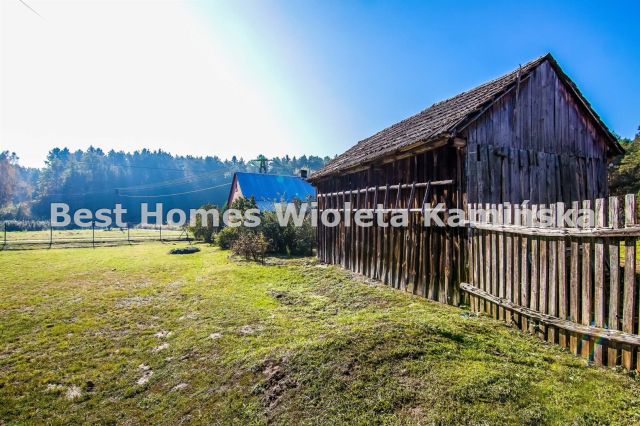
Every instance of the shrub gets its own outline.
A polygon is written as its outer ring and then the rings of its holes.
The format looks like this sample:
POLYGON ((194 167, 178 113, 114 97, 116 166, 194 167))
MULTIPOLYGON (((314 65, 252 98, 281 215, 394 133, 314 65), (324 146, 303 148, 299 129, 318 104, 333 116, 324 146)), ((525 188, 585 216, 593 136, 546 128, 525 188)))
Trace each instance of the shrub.
POLYGON ((239 228, 224 227, 217 235, 217 241, 220 248, 225 249, 230 249, 233 244, 238 237, 239 232, 239 228))
MULTIPOLYGON (((219 226, 215 225, 212 217, 206 216, 206 223, 202 223, 202 216, 197 214, 196 218, 196 222, 195 226, 190 227, 191 232, 194 234, 194 238, 201 241, 211 244, 214 242, 215 234, 219 231, 219 226)), ((210 204, 206 204, 202 206, 201 205, 200 209, 209 210, 218 209, 215 205, 210 204)))
POLYGON ((244 256, 247 260, 252 259, 255 261, 264 261, 264 254, 266 253, 268 246, 267 242, 262 234, 249 231, 239 232, 238 238, 234 242, 232 246, 232 252, 237 255, 244 256))
MULTIPOLYGON (((285 226, 280 226, 276 212, 263 211, 261 214, 261 221, 260 226, 253 228, 238 227, 236 228, 225 227, 216 236, 219 246, 223 249, 233 248, 234 242, 246 233, 256 234, 257 233, 262 235, 267 245, 266 253, 301 256, 312 255, 315 244, 316 233, 311 223, 310 210, 308 210, 302 226, 296 226, 292 223, 289 223, 285 226)), ((243 211, 256 207, 255 200, 251 199, 240 198, 233 203, 231 207, 243 211)), ((297 208, 301 208, 302 204, 296 201, 297 208)))
POLYGON ((302 256, 311 255, 315 244, 316 235, 315 230, 311 225, 310 214, 307 214, 303 222, 302 226, 296 226, 292 223, 289 223, 285 226, 280 226, 275 212, 263 212, 262 217, 262 226, 261 230, 269 244, 269 252, 271 253, 302 256))
POLYGON ((46 221, 24 220, 7 220, 0 223, 0 230, 4 230, 6 226, 6 231, 37 231, 48 230, 50 226, 50 223, 46 221))
POLYGON ((190 254, 198 252, 200 252, 200 248, 192 246, 187 246, 189 247, 177 248, 171 249, 168 254, 190 254))

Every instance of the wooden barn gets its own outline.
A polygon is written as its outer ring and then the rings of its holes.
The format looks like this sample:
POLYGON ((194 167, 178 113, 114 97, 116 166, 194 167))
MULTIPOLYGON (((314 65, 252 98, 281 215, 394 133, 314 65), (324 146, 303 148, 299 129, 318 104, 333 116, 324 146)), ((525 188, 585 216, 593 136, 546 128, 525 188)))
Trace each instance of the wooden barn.
POLYGON ((378 227, 363 228, 347 223, 334 227, 318 226, 318 255, 320 259, 381 280, 389 285, 447 303, 457 304, 460 298, 459 285, 469 273, 465 258, 466 228, 424 227, 420 216, 421 206, 442 202, 451 207, 466 208, 471 203, 549 203, 592 199, 608 196, 607 173, 609 159, 623 152, 616 139, 575 85, 551 55, 547 54, 526 64, 503 76, 432 106, 359 142, 309 178, 317 188, 319 209, 343 209, 346 202, 350 202, 352 209, 373 209, 381 204, 384 210, 409 209, 409 226, 404 228, 378 227))

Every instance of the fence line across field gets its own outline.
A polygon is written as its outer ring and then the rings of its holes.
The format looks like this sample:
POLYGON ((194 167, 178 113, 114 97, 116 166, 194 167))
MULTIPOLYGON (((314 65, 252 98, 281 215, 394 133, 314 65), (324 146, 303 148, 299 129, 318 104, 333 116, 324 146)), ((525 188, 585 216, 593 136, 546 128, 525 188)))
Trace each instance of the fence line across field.
POLYGON ((168 228, 159 225, 153 228, 140 228, 129 226, 125 228, 114 227, 110 228, 104 228, 92 226, 91 228, 69 229, 56 228, 51 226, 47 229, 42 231, 24 231, 25 232, 47 232, 47 238, 9 238, 14 232, 18 234, 23 231, 8 231, 5 222, 3 230, 2 250, 14 248, 25 248, 29 246, 47 246, 51 248, 56 245, 89 245, 93 247, 100 245, 130 244, 148 241, 170 242, 185 241, 190 242, 194 239, 189 233, 187 228, 178 229, 168 228), (55 232, 84 232, 88 234, 90 230, 90 235, 65 235, 55 236, 55 232), (99 235, 105 231, 111 233, 127 234, 122 236, 106 235, 99 235))

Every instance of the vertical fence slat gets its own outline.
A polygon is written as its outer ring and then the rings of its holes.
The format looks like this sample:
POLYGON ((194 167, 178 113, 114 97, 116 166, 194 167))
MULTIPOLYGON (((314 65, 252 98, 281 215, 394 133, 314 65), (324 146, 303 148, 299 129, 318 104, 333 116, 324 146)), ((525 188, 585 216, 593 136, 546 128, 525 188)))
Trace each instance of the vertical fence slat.
MULTIPOLYGON (((557 317, 558 284, 557 279, 558 270, 557 263, 557 241, 553 238, 549 238, 548 243, 548 258, 549 262, 548 279, 548 304, 547 308, 548 314, 554 317, 557 317)), ((549 326, 547 332, 547 340, 551 343, 555 343, 557 338, 557 331, 555 327, 549 326)), ((550 205, 551 213, 551 226, 556 228, 557 220, 557 206, 554 204, 550 205)))
MULTIPOLYGON (((581 294, 582 298, 581 311, 581 323, 584 325, 591 325, 592 317, 592 297, 593 293, 592 286, 591 259, 591 247, 592 245, 589 238, 582 238, 582 285, 581 294)), ((581 349, 582 357, 589 358, 592 351, 591 346, 592 342, 589 336, 582 336, 581 349)), ((591 209, 591 200, 583 200, 583 209, 587 211, 591 209)))
MULTIPOLYGON (((580 288, 579 265, 579 244, 578 239, 574 237, 571 240, 570 245, 571 249, 570 266, 570 290, 569 317, 572 322, 578 323, 580 319, 579 303, 580 301, 580 288)), ((579 336, 574 331, 570 335, 570 352, 576 355, 579 354, 579 336)), ((571 217, 574 227, 577 227, 577 220, 578 202, 573 202, 571 207, 572 211, 571 217)))
MULTIPOLYGON (((622 327, 624 332, 634 333, 634 322, 636 306, 635 269, 635 239, 626 237, 625 242, 624 284, 623 322, 622 327)), ((629 194, 625 196, 625 227, 635 225, 636 203, 636 198, 634 194, 629 194)), ((628 369, 632 369, 633 355, 633 348, 628 347, 624 347, 622 351, 622 365, 628 369)))
MULTIPOLYGON (((521 243, 519 234, 515 234, 513 237, 512 247, 513 245, 513 277, 512 281, 513 293, 513 302, 519 305, 521 304, 520 291, 520 250, 521 243)), ((519 212, 519 207, 516 203, 511 212, 511 223, 515 225, 520 225, 519 212)), ((522 327, 521 316, 517 314, 513 314, 513 320, 517 327, 522 327)))
MULTIPOLYGON (((538 242, 539 256, 539 268, 538 272, 539 278, 539 282, 538 297, 539 295, 538 307, 539 311, 544 314, 548 314, 548 296, 549 292, 548 267, 548 258, 547 243, 548 237, 540 237, 538 242)), ((547 326, 541 323, 539 332, 542 339, 546 339, 547 335, 547 326)), ((543 209, 547 209, 547 206, 543 204, 538 208, 543 209)), ((540 226, 544 226, 541 223, 540 226)))
MULTIPOLYGON (((513 302, 512 286, 513 264, 513 237, 511 233, 508 233, 505 237, 505 260, 506 264, 505 267, 505 297, 508 301, 513 302)), ((506 204, 504 211, 504 223, 507 225, 512 225, 512 205, 506 204)), ((509 325, 512 321, 512 316, 511 311, 505 311, 505 320, 509 325)))
MULTIPOLYGON (((558 316, 562 319, 567 319, 569 308, 568 302, 569 300, 569 290, 567 286, 566 267, 566 242, 565 238, 560 238, 557 242, 557 257, 558 267, 557 271, 558 281, 558 316)), ((559 228, 564 228, 565 226, 564 216, 565 212, 565 204, 559 201, 556 205, 556 226, 559 228)), ((566 330, 562 329, 558 329, 558 336, 559 344, 564 348, 568 347, 568 336, 566 330)))
MULTIPOLYGON (((498 233, 498 269, 497 273, 498 277, 498 295, 501 299, 505 299, 505 287, 506 283, 505 276, 505 238, 504 233, 498 233)), ((504 204, 498 204, 498 212, 497 223, 500 225, 504 224, 504 204)), ((498 313, 498 319, 505 320, 505 309, 499 306, 498 313)))
MULTIPOLYGON (((478 246, 478 232, 473 229, 469 229, 470 241, 471 245, 470 246, 469 256, 467 260, 471 266, 471 279, 474 286, 480 288, 479 266, 478 255, 479 257, 478 246)), ((475 207, 475 203, 469 203, 468 207, 474 214, 469 216, 469 220, 476 222, 477 220, 477 215, 475 207)), ((479 312, 479 298, 470 296, 474 312, 479 312)))
MULTIPOLYGON (((539 294, 539 242, 537 237, 533 236, 531 239, 531 271, 530 284, 531 288, 530 293, 530 308, 533 310, 538 310, 539 294)), ((537 204, 531 206, 532 218, 532 226, 537 226, 538 224, 537 218, 538 208, 537 204)), ((533 332, 537 331, 533 328, 533 324, 530 324, 530 332, 533 332)))
MULTIPOLYGON (((619 311, 620 301, 620 263, 619 240, 614 238, 608 239, 609 261, 610 268, 609 279, 609 303, 608 328, 615 330, 620 330, 620 315, 619 311)), ((619 199, 616 197, 609 197, 609 226, 613 229, 619 228, 619 199)), ((618 364, 619 352, 616 346, 609 344, 607 358, 609 367, 614 367, 618 364)))
MULTIPOLYGON (((490 253, 489 257, 491 260, 491 278, 490 276, 491 294, 495 296, 499 295, 498 294, 497 289, 498 282, 497 271, 498 266, 497 251, 497 236, 495 232, 490 232, 491 240, 490 253)), ((490 223, 497 224, 497 218, 496 214, 497 210, 496 204, 491 204, 490 211, 491 209, 490 223)), ((491 314, 494 319, 498 319, 499 312, 495 304, 491 304, 491 314)))
MULTIPOLYGON (((520 272, 520 292, 521 302, 523 307, 529 307, 529 302, 530 298, 529 294, 530 290, 530 284, 529 275, 530 271, 528 259, 529 259, 529 243, 530 239, 526 236, 522 236, 521 241, 521 246, 520 259, 521 263, 520 272)), ((522 216, 527 212, 523 209, 517 219, 519 224, 528 226, 530 225, 527 221, 527 217, 522 216)), ((529 322, 527 318, 523 317, 521 321, 521 330, 526 332, 529 328, 529 322)))
MULTIPOLYGON (((480 288, 487 292, 487 285, 486 270, 488 261, 487 261, 485 249, 486 239, 486 233, 483 231, 479 231, 478 234, 479 270, 480 282, 480 288)), ((484 222, 485 218, 484 211, 478 213, 476 216, 479 222, 484 222)), ((486 304, 484 300, 480 300, 480 308, 482 312, 487 313, 486 304)), ((476 204, 476 208, 481 209, 484 207, 480 204, 476 204)))
MULTIPOLYGON (((605 305, 604 280, 604 240, 601 238, 596 238, 594 245, 594 292, 593 296, 594 304, 594 315, 595 327, 604 328, 605 305)), ((604 199, 596 199, 595 204, 595 224, 596 228, 604 228, 605 224, 604 205, 604 199)), ((604 360, 603 343, 598 339, 595 343, 593 356, 595 364, 602 365, 604 360)))

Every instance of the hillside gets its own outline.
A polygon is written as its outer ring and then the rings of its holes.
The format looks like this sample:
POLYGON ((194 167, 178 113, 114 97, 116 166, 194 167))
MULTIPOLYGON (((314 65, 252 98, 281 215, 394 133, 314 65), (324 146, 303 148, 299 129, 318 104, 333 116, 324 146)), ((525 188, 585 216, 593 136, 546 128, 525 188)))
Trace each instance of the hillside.
MULTIPOLYGON (((189 156, 176 156, 160 150, 154 151, 146 149, 130 153, 113 151, 105 152, 97 148, 73 151, 63 147, 50 150, 44 169, 30 169, 20 166, 19 159, 6 152, 0 153, 0 219, 49 219, 51 202, 69 203, 72 211, 79 208, 97 209, 112 208, 117 202, 130 212, 129 219, 135 222, 138 218, 141 203, 163 203, 166 211, 173 208, 186 210, 210 203, 222 207, 226 202, 233 173, 239 171, 259 172, 259 161, 233 157, 227 161, 214 156, 201 157, 189 156)), ((299 157, 273 157, 266 163, 270 174, 296 175, 302 167, 312 172, 322 167, 330 158, 304 155, 299 157)))

